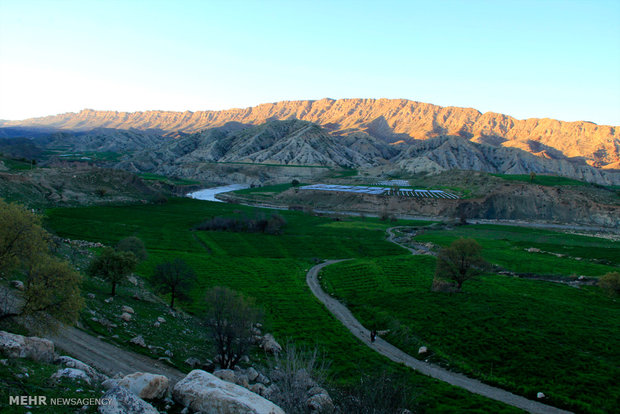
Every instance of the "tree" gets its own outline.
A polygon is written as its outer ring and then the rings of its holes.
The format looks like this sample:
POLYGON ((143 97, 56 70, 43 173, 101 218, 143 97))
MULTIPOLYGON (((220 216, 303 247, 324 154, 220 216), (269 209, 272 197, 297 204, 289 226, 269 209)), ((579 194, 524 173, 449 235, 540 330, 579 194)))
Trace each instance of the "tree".
POLYGON ((456 240, 448 247, 441 250, 438 255, 435 276, 438 280, 448 280, 456 284, 457 291, 460 291, 463 283, 468 280, 482 273, 488 265, 481 255, 482 248, 475 240, 461 238, 456 240))
POLYGON ((112 284, 111 296, 115 296, 116 286, 124 281, 129 274, 133 271, 137 263, 137 260, 134 254, 130 252, 120 252, 110 248, 105 248, 99 256, 93 259, 86 272, 91 276, 96 277, 100 277, 108 281, 112 284))
POLYGON ((390 414, 403 412, 411 402, 413 392, 408 384, 407 378, 400 374, 383 371, 384 372, 370 374, 366 373, 362 373, 359 383, 348 387, 344 390, 340 392, 338 397, 340 412, 364 414, 390 414))
POLYGON ((255 305, 252 299, 244 297, 239 293, 224 287, 214 287, 207 292, 206 297, 207 308, 205 322, 209 329, 210 336, 214 340, 218 361, 222 368, 229 369, 234 367, 251 346, 253 333, 252 329, 261 319, 261 313, 255 305))
POLYGON ((35 215, 22 206, 14 203, 7 203, 0 198, 0 274, 8 274, 20 266, 41 255, 47 254, 48 247, 49 235, 40 225, 40 218, 35 215))
POLYGON ((534 172, 530 172, 530 183, 533 183, 536 177, 536 173, 534 172))
POLYGON ((291 183, 292 187, 298 187, 300 184, 299 180, 295 179, 293 179, 291 183))
POLYGON ((620 295, 620 272, 610 272, 601 277, 598 282, 599 287, 605 291, 611 296, 616 296, 620 295))
POLYGON ((123 239, 119 241, 116 247, 116 251, 132 252, 135 256, 138 261, 143 261, 147 259, 148 255, 144 244, 140 238, 134 236, 130 236, 123 239))
POLYGON ((186 262, 177 258, 170 262, 166 262, 158 265, 152 278, 151 281, 158 291, 165 294, 170 293, 171 297, 170 308, 174 308, 174 304, 175 298, 185 299, 196 278, 194 271, 186 262))

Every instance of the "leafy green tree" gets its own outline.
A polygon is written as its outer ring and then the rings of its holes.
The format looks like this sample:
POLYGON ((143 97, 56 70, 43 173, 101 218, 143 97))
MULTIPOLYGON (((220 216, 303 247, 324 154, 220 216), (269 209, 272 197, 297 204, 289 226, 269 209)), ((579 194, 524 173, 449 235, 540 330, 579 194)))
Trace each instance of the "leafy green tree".
POLYGON ((455 284, 458 291, 460 291, 463 283, 479 275, 488 267, 488 263, 481 256, 482 247, 473 239, 460 238, 452 242, 450 246, 441 250, 438 255, 435 276, 438 280, 448 280, 455 284))
POLYGON ((49 234, 40 226, 40 218, 22 206, 14 203, 7 203, 0 198, 0 274, 8 274, 20 266, 42 255, 47 254, 48 248, 49 234))
POLYGON ((170 307, 174 308, 175 298, 187 298, 188 293, 196 279, 194 271, 186 262, 181 259, 176 258, 171 262, 167 262, 160 264, 156 267, 155 272, 151 280, 152 284, 156 287, 157 291, 164 294, 171 293, 171 298, 170 307))
POLYGON ((214 287, 207 292, 206 297, 207 308, 205 321, 215 345, 218 361, 222 368, 230 369, 234 367, 247 352, 252 344, 252 329, 261 319, 261 313, 252 299, 244 297, 239 293, 224 287, 214 287))
POLYGON ((143 261, 147 259, 148 255, 146 248, 142 240, 135 236, 131 236, 123 239, 118 242, 116 249, 118 251, 130 252, 134 254, 138 261, 143 261))
POLYGON ((300 184, 299 180, 295 179, 293 179, 291 183, 292 187, 298 187, 300 184))
POLYGON ((620 295, 620 272, 610 272, 601 277, 598 282, 599 287, 609 294, 611 296, 616 296, 620 295))
POLYGON ((137 264, 137 260, 134 254, 130 252, 117 251, 111 248, 105 248, 100 255, 94 258, 88 267, 87 272, 90 276, 96 277, 100 277, 111 283, 112 287, 111 295, 115 296, 116 290, 116 286, 124 281, 128 275, 132 273, 137 264))

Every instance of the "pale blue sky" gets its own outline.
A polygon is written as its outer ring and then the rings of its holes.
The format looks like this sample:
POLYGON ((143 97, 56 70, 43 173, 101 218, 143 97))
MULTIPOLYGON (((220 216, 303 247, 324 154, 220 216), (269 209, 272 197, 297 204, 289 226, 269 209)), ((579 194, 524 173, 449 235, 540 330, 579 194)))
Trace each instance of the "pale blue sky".
POLYGON ((548 117, 571 121, 587 120, 603 124, 620 125, 620 1, 318 1, 126 1, 0 0, 0 119, 16 119, 89 109, 129 111, 157 109, 168 110, 200 110, 242 107, 283 100, 338 98, 403 98, 441 105, 471 107, 481 110, 505 113, 517 118, 548 117))

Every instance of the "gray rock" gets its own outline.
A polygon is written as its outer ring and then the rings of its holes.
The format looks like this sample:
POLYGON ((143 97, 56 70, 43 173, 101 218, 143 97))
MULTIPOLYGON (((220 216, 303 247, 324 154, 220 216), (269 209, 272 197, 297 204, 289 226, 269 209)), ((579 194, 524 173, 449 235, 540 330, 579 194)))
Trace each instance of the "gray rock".
POLYGON ((125 388, 116 386, 107 391, 100 399, 105 400, 109 403, 106 405, 100 405, 98 408, 99 413, 104 414, 159 414, 157 410, 151 405, 140 398, 136 395, 125 388))
POLYGON ((188 365, 193 368, 194 368, 201 365, 201 361, 198 359, 194 357, 191 357, 187 359, 186 358, 185 363, 188 365))
POLYGON ((95 299, 96 295, 95 297, 95 294, 91 293, 88 293, 87 296, 88 299, 95 299))
POLYGON ((160 326, 160 322, 156 321, 153 325, 154 327, 159 328, 160 326))
POLYGON ((250 391, 264 397, 266 394, 267 388, 264 384, 260 383, 257 383, 250 386, 250 391))
POLYGON ((101 383, 102 387, 106 390, 108 390, 112 388, 117 387, 119 383, 119 379, 113 378, 108 378, 101 383))
POLYGON ((46 339, 35 337, 27 337, 3 331, 0 331, 0 353, 10 358, 28 358, 36 361, 47 362, 52 362, 55 358, 53 342, 46 339))
POLYGON ((169 357, 171 357, 169 358, 173 357, 173 352, 170 350, 165 350, 164 354, 169 357))
POLYGON ((191 410, 209 413, 218 413, 225 414, 230 413, 259 414, 284 414, 283 410, 268 400, 240 386, 221 380, 215 376, 200 370, 194 370, 174 386, 173 393, 173 399, 191 410))
POLYGON ((138 335, 130 340, 129 342, 133 344, 137 345, 141 347, 146 348, 146 345, 143 337, 141 336, 143 335, 138 335))
POLYGON ((418 354, 424 354, 428 352, 428 350, 426 346, 421 346, 420 348, 419 346, 418 354))
POLYGON ((9 283, 11 287, 21 291, 23 291, 25 290, 25 286, 23 282, 18 280, 13 280, 9 283))
POLYGON ((124 305, 123 307, 122 305, 121 311, 124 313, 134 314, 134 309, 129 306, 124 305))
POLYGON ((165 323, 166 322, 165 318, 160 316, 160 317, 157 318, 157 322, 161 323, 165 323))
POLYGON ((127 322, 131 321, 132 317, 130 313, 124 312, 120 317, 123 321, 127 322))
POLYGON ((87 374, 90 379, 97 381, 103 381, 106 377, 98 372, 88 365, 78 360, 68 356, 60 356, 55 362, 69 368, 74 368, 83 371, 87 374))
POLYGON ((156 399, 163 398, 168 390, 169 382, 168 378, 162 375, 159 375, 148 373, 137 372, 126 376, 121 379, 118 384, 120 386, 128 389, 135 394, 144 399, 156 399))
POLYGON ((105 298, 104 302, 109 304, 109 303, 113 302, 114 298, 112 297, 110 297, 106 299, 105 298))
POLYGON ((252 382, 256 381, 260 374, 259 373, 254 367, 251 367, 246 370, 246 374, 248 378, 248 380, 252 382))
POLYGON ((282 347, 280 345, 275 339, 272 334, 266 334, 262 339, 261 348, 266 352, 274 354, 278 354, 282 351, 282 347))
POLYGON ((228 382, 235 383, 236 376, 234 371, 229 369, 221 369, 213 372, 213 375, 222 380, 228 382))
POLYGON ((90 385, 91 383, 91 378, 87 374, 87 373, 79 369, 71 368, 62 368, 52 375, 51 379, 57 380, 63 378, 67 378, 73 380, 80 380, 85 382, 90 385))

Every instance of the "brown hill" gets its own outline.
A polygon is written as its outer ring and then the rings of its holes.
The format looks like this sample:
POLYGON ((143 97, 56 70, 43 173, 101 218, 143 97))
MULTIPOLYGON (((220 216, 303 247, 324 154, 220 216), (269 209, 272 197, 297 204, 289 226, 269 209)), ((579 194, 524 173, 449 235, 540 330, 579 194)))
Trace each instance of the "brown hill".
POLYGON ((475 142, 508 147, 516 147, 542 157, 555 159, 572 158, 583 158, 588 164, 603 168, 612 168, 620 163, 620 128, 612 126, 600 126, 586 121, 566 122, 550 119, 536 119, 518 120, 509 116, 490 112, 483 114, 472 108, 446 107, 406 100, 374 99, 323 99, 316 101, 286 101, 259 105, 255 107, 219 111, 179 112, 153 111, 127 113, 121 112, 85 110, 80 112, 16 121, 5 122, 3 126, 41 126, 75 130, 87 130, 100 127, 122 129, 153 129, 168 132, 194 132, 235 122, 253 125, 261 124, 269 120, 282 120, 294 118, 319 124, 335 135, 339 135, 362 130, 375 138, 391 143, 402 141, 408 142, 445 135, 459 135, 475 142))

